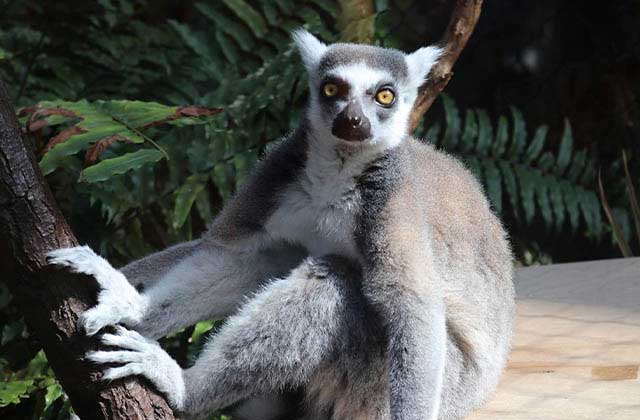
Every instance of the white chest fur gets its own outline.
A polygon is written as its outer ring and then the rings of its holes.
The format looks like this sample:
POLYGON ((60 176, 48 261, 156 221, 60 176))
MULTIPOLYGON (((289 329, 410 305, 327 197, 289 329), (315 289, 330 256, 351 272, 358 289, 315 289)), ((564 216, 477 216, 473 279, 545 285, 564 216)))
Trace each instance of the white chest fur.
POLYGON ((314 256, 320 256, 328 254, 337 254, 358 258, 358 254, 354 239, 356 220, 361 204, 360 196, 356 187, 357 179, 370 159, 360 158, 341 160, 333 150, 324 150, 311 146, 307 163, 300 176, 283 194, 278 208, 266 224, 266 229, 273 238, 282 239, 302 245, 314 256))

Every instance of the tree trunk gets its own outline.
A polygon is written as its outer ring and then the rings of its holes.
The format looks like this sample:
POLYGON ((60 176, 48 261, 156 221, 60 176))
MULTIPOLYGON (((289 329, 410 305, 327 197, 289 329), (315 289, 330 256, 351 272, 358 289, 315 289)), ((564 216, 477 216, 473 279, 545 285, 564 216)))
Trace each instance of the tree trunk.
POLYGON ((29 328, 37 336, 58 379, 70 398, 74 410, 83 419, 175 419, 171 409, 159 394, 134 379, 115 381, 108 385, 99 381, 99 374, 96 367, 80 360, 87 351, 97 348, 97 341, 77 331, 76 324, 78 315, 96 303, 97 284, 92 277, 53 270, 46 265, 45 257, 48 252, 57 248, 77 245, 77 241, 59 210, 38 167, 33 151, 23 140, 17 122, 14 109, 9 99, 4 83, 0 79, 0 232, 0 272, 7 282, 11 292, 21 307, 29 328))
POLYGON ((443 50, 442 56, 438 62, 431 70, 426 83, 421 87, 410 116, 410 132, 414 131, 425 113, 431 106, 440 93, 447 85, 453 74, 452 70, 454 65, 474 30, 480 15, 483 0, 456 0, 449 23, 439 44, 443 50))

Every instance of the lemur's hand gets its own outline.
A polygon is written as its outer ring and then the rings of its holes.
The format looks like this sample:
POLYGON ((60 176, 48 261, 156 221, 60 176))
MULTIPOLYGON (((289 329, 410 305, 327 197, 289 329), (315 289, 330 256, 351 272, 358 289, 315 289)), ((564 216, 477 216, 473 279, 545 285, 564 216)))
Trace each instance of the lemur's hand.
POLYGON ((50 264, 68 267, 71 271, 91 275, 96 279, 101 288, 98 297, 98 304, 81 315, 78 322, 88 335, 93 335, 105 326, 121 323, 131 327, 137 325, 143 318, 147 305, 146 301, 128 281, 123 274, 115 269, 104 259, 96 254, 87 246, 58 249, 46 255, 50 264))
POLYGON ((180 410, 184 409, 185 391, 185 384, 181 368, 159 345, 156 341, 146 338, 134 331, 118 326, 115 334, 105 334, 100 338, 103 344, 110 346, 118 347, 123 350, 109 351, 96 351, 87 353, 85 357, 92 362, 100 364, 111 363, 121 364, 122 366, 109 368, 104 371, 102 379, 107 381, 134 375, 140 375, 149 379, 166 398, 173 409, 180 410))

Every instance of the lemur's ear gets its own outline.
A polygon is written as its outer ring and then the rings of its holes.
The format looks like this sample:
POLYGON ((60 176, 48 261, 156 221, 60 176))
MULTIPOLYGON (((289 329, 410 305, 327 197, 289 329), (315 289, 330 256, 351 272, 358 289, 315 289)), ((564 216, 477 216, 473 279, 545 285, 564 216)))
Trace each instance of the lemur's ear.
POLYGON ((406 61, 408 66, 410 83, 417 87, 421 86, 424 82, 433 66, 436 64, 441 55, 443 50, 441 48, 433 46, 421 48, 406 56, 406 61))
POLYGON ((305 67, 309 70, 313 69, 319 62, 322 56, 328 47, 313 35, 304 29, 301 28, 296 30, 292 33, 292 37, 301 55, 305 67))

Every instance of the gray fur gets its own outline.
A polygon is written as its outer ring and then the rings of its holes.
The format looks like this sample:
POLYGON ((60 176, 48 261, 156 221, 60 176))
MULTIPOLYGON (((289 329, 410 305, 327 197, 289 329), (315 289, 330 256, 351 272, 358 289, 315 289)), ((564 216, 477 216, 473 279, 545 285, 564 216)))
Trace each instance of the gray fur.
POLYGON ((318 73, 322 75, 339 66, 349 64, 356 62, 361 62, 372 68, 375 68, 387 71, 394 76, 394 80, 401 82, 408 77, 408 68, 405 59, 405 55, 401 52, 396 50, 367 45, 363 45, 346 43, 332 45, 325 55, 322 58, 319 65, 318 73))
POLYGON ((87 356, 93 361, 123 364, 106 372, 109 379, 139 374, 151 380, 178 411, 188 417, 204 416, 208 410, 230 408, 242 419, 354 420, 459 420, 486 400, 498 382, 509 351, 514 313, 511 254, 504 230, 491 210, 479 183, 458 161, 407 135, 406 121, 418 88, 438 53, 435 49, 421 49, 411 55, 379 48, 349 44, 324 45, 308 33, 298 31, 295 36, 310 75, 311 103, 299 129, 269 152, 252 177, 216 219, 204 238, 151 256, 122 269, 133 285, 145 285, 140 295, 119 273, 86 248, 55 251, 52 262, 95 275, 103 288, 97 306, 88 311, 89 333, 118 322, 154 338, 202 319, 231 316, 190 368, 183 370, 153 341, 125 328, 102 339, 127 351, 98 351, 87 356), (337 69, 350 87, 347 99, 367 103, 374 136, 357 144, 341 141, 325 129, 342 105, 319 113, 317 89, 325 73, 337 69), (380 83, 393 83, 398 98, 388 119, 378 115, 372 97, 380 83), (426 65, 416 59, 432 60, 426 65))
POLYGON ((277 202, 280 194, 286 186, 297 178, 306 160, 307 144, 306 137, 307 129, 304 119, 297 130, 290 136, 280 142, 271 149, 269 159, 259 162, 249 179, 240 189, 235 196, 224 208, 221 213, 214 221, 209 231, 205 236, 211 240, 221 242, 236 242, 241 239, 248 238, 262 230, 267 219, 277 206, 277 202))

